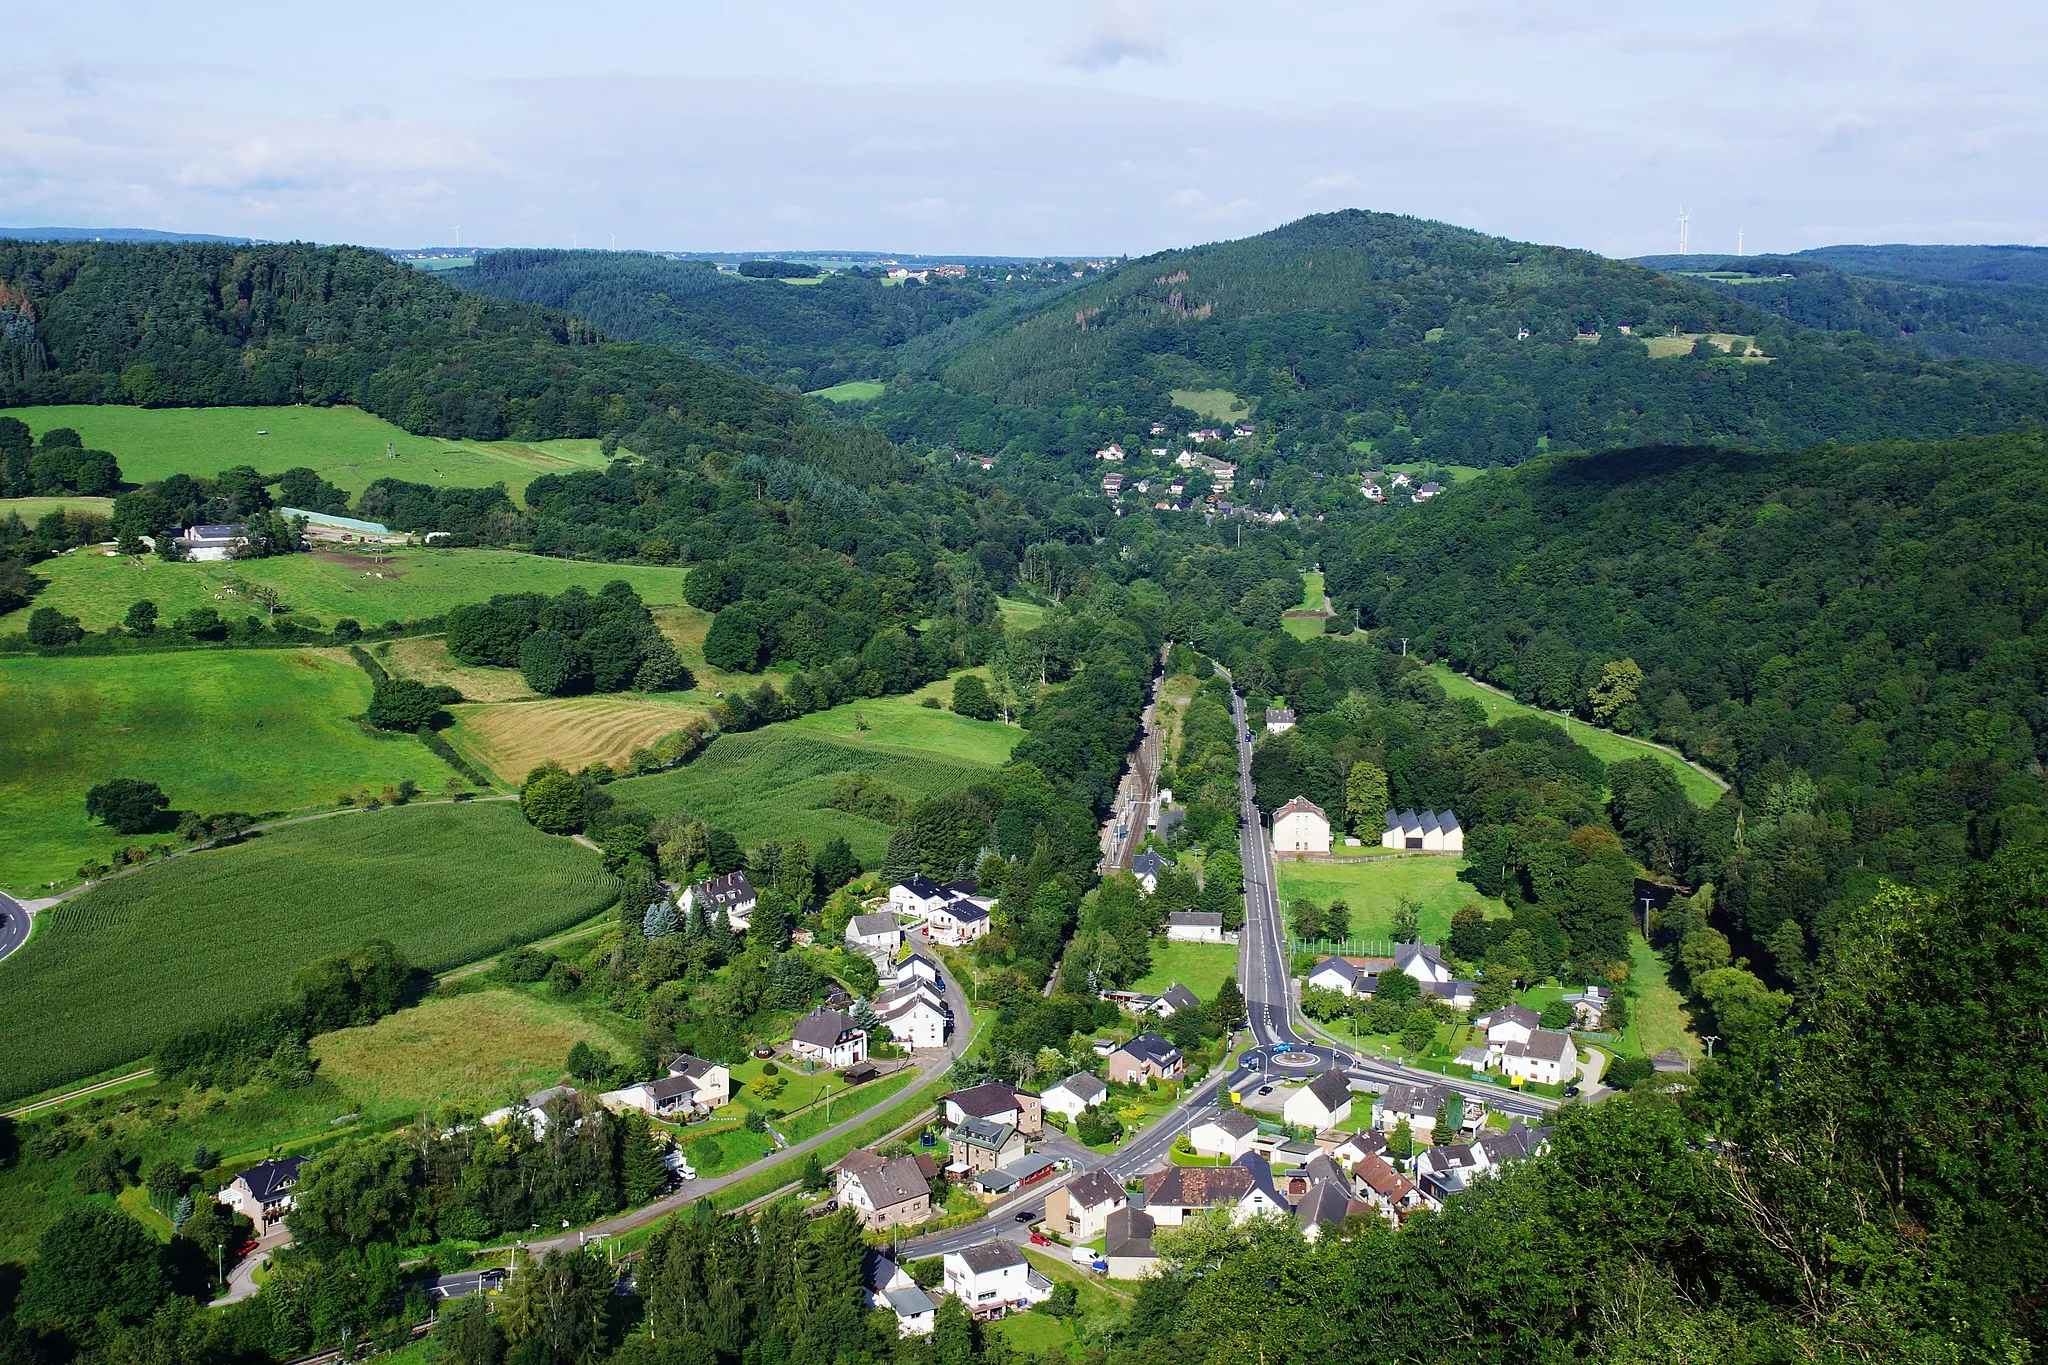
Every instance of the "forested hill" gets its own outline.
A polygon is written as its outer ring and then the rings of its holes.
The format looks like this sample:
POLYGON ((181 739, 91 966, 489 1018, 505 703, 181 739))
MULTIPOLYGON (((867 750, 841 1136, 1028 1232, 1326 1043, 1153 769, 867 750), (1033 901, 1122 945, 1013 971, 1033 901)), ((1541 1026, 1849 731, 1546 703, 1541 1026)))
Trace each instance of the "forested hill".
POLYGON ((780 444, 799 407, 791 396, 670 349, 608 341, 585 322, 542 309, 470 296, 379 254, 358 249, 185 243, 158 245, 0 242, 0 404, 125 402, 153 406, 356 404, 418 433, 471 439, 585 437, 636 429, 652 419, 665 430, 647 433, 650 446, 780 444))
POLYGON ((880 408, 898 436, 936 437, 943 425, 973 419, 1002 437, 1022 431, 1055 443, 1094 434, 1086 419, 1105 410, 1134 415, 1166 409, 1171 390, 1226 388, 1254 404, 1259 427, 1284 450, 1350 458, 1345 446, 1372 439, 1374 456, 1486 465, 1518 462, 1542 449, 1723 441, 1764 448, 1795 448, 1830 439, 1879 439, 2012 429, 2048 415, 2048 381, 2036 372, 1979 363, 1933 363, 1870 339, 1800 329, 1734 295, 1584 252, 1520 243, 1419 219, 1352 211, 1308 218, 1260 236, 1139 259, 952 356, 942 371, 948 391, 917 387, 885 398, 880 408), (1768 359, 1731 357, 1714 344, 1672 342, 1672 330, 1749 341, 1768 359))
POLYGON ((1644 258, 1639 262, 1700 283, 1806 328, 1867 333, 1934 359, 1973 356, 2048 368, 2048 249, 2012 247, 1831 247, 1785 256, 1725 258, 1698 256, 1644 258))
POLYGON ((562 309, 595 323, 612 337, 679 347, 776 383, 813 391, 853 379, 889 378, 906 369, 917 369, 951 346, 973 338, 984 316, 1067 288, 1067 274, 978 268, 961 277, 891 284, 879 271, 837 272, 799 285, 720 273, 712 263, 633 253, 520 249, 485 253, 474 267, 445 272, 447 282, 481 294, 562 309))
MULTIPOLYGON (((1547 709, 1592 713, 1605 666, 1627 659, 1639 668, 1613 716, 1616 727, 1673 742, 1734 776, 1750 811, 1753 860, 1781 838, 1802 851, 1755 894, 1761 936, 1786 915, 1823 930, 1831 899, 1882 874, 1931 879, 2007 844, 2048 833, 2048 789, 2040 779, 2048 742, 2048 443, 2040 432, 1940 443, 1839 447, 1779 456, 1696 450, 1635 450, 1541 461, 1456 488, 1426 506, 1355 531, 1325 558, 1336 601, 1412 641, 1409 646, 1494 682, 1547 709)), ((1728 908, 1742 915, 1740 887, 1724 884, 1728 908)))

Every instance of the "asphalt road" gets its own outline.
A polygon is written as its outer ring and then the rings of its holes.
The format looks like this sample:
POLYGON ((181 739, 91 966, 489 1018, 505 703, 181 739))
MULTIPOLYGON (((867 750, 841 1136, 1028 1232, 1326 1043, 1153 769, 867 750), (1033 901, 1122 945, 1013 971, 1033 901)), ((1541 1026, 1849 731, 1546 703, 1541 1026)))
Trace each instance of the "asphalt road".
POLYGON ((31 927, 30 915, 18 902, 4 894, 0 894, 0 959, 4 959, 22 946, 28 939, 31 927))

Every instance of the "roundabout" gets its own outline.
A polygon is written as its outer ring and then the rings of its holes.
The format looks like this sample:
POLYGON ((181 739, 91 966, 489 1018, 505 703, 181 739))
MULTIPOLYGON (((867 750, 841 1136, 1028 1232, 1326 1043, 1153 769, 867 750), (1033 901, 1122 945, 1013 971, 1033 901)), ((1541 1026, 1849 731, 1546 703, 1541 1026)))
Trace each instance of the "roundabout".
POLYGON ((1317 1044, 1276 1044, 1248 1049, 1241 1056, 1236 1076, 1257 1074, 1270 1079, 1300 1079, 1343 1065, 1347 1060, 1335 1048, 1317 1044))

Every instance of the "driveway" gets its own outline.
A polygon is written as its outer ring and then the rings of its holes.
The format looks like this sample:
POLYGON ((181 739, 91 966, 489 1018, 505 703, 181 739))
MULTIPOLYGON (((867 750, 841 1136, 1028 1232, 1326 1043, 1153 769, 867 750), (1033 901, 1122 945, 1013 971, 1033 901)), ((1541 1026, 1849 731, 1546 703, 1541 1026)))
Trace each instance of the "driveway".
POLYGON ((260 1287, 255 1278, 257 1271, 270 1260, 273 1253, 292 1244, 292 1238, 287 1224, 281 1219, 258 1239, 254 1248, 229 1270, 227 1294, 213 1301, 213 1306, 226 1306, 254 1296, 260 1287))

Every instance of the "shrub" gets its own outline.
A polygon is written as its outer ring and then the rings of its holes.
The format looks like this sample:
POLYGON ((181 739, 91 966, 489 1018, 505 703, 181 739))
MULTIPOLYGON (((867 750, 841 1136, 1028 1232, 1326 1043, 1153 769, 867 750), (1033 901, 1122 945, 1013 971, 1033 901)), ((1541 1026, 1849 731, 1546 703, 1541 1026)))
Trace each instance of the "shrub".
POLYGON ((85 633, 78 618, 66 615, 51 607, 42 607, 31 613, 27 627, 27 638, 31 644, 41 646, 59 646, 72 644, 82 639, 85 633))

